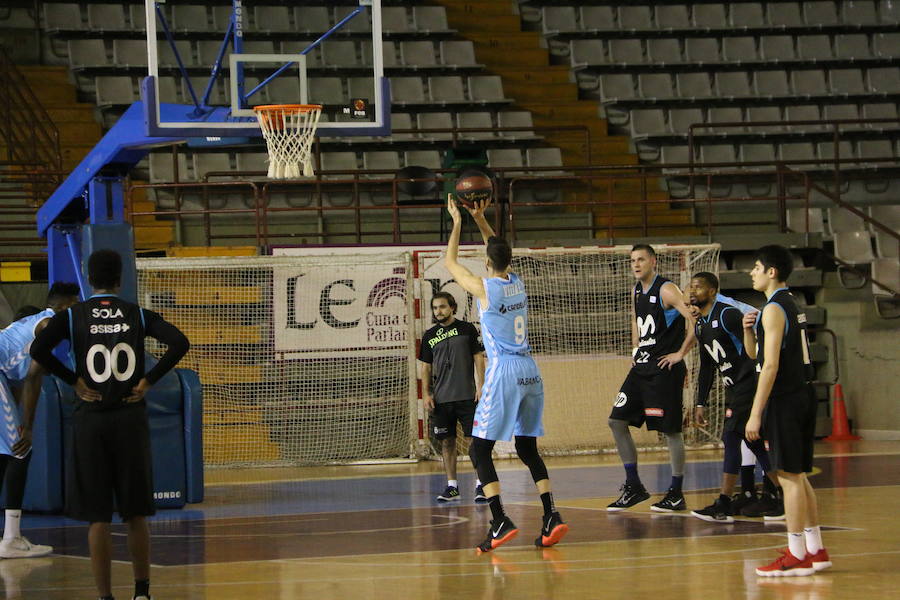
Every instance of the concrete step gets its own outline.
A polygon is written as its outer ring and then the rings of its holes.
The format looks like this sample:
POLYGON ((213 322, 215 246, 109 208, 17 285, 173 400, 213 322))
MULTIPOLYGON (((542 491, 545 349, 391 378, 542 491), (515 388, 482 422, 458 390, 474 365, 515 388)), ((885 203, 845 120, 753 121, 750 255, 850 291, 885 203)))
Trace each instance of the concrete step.
POLYGON ((507 0, 484 0, 478 1, 436 0, 433 4, 445 5, 448 19, 452 24, 455 20, 467 25, 470 20, 480 18, 484 16, 493 15, 498 16, 514 14, 512 3, 507 0))
POLYGON ((568 67, 564 65, 549 65, 539 70, 528 67, 506 66, 492 68, 492 71, 504 78, 504 82, 508 81, 516 81, 538 86, 548 84, 552 84, 571 83, 570 71, 568 67))

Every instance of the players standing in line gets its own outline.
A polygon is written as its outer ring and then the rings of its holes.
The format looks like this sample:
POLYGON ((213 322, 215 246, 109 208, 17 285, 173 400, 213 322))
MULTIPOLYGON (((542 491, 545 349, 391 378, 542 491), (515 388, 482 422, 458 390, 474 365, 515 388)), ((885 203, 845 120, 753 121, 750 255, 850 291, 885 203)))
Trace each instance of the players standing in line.
MULTIPOLYGON (((421 363, 421 378, 425 385, 424 396, 425 407, 431 414, 435 437, 441 442, 444 469, 448 479, 447 488, 436 500, 443 502, 455 501, 460 499, 457 478, 457 421, 461 424, 465 436, 471 438, 474 415, 484 378, 485 362, 484 350, 477 328, 471 323, 454 318, 458 305, 451 293, 437 291, 431 299, 432 314, 437 324, 423 334, 418 358, 421 363)), ((476 481, 475 501, 486 501, 480 481, 476 481)))
MULTIPOLYGON (((723 473, 720 494, 712 504, 691 514, 703 520, 712 522, 731 523, 735 514, 739 514, 732 505, 732 496, 741 463, 741 445, 756 386, 755 362, 743 351, 743 313, 730 298, 718 294, 719 280, 713 273, 701 272, 692 277, 690 289, 690 303, 699 310, 695 326, 695 332, 700 348, 700 367, 694 418, 698 424, 705 425, 704 411, 713 382, 714 372, 718 371, 725 388, 726 408, 722 439, 724 443, 723 473)), ((769 463, 769 458, 762 440, 748 441, 748 446, 760 463, 766 476, 764 485, 768 496, 778 498, 778 485, 769 463)))
POLYGON ((489 363, 481 396, 476 410, 470 456, 482 483, 492 514, 491 524, 486 538, 478 547, 479 552, 489 552, 518 535, 518 528, 505 513, 500 498, 500 485, 492 458, 493 448, 497 440, 510 440, 514 436, 517 455, 529 469, 540 495, 544 511, 541 531, 534 543, 539 547, 551 546, 559 542, 569 529, 554 506, 548 473, 537 447, 537 437, 543 435, 542 417, 544 396, 542 378, 531 353, 527 335, 527 298, 524 284, 509 268, 512 257, 511 247, 505 240, 496 236, 483 215, 489 200, 477 203, 469 212, 478 226, 486 245, 488 277, 483 279, 476 276, 457 261, 462 217, 452 195, 448 195, 448 209, 453 221, 445 261, 447 269, 459 284, 477 300, 481 319, 482 336, 489 363))
MULTIPOLYGON (((73 419, 73 451, 67 462, 65 512, 68 517, 90 523, 88 536, 94 580, 102 600, 111 600, 111 559, 112 541, 110 526, 114 506, 128 526, 128 542, 135 582, 134 600, 149 600, 150 535, 146 517, 155 513, 149 428, 144 396, 151 386, 176 365, 190 347, 187 338, 158 314, 121 299, 117 295, 121 280, 122 260, 113 250, 97 250, 88 259, 89 281, 95 292, 90 298, 54 316, 32 344, 31 354, 35 361, 73 387, 79 399, 73 419), (154 367, 145 373, 144 336, 150 336, 167 345, 167 350, 154 367), (51 353, 63 339, 70 339, 76 372, 66 367, 51 353)), ((35 404, 26 404, 23 440, 30 440, 35 404)))
MULTIPOLYGON (((17 312, 15 321, 0 332, 0 414, 19 421, 21 407, 24 403, 22 397, 22 385, 31 372, 40 377, 43 373, 39 365, 32 362, 28 352, 35 335, 44 328, 55 313, 67 308, 79 301, 79 289, 77 284, 59 282, 50 287, 47 297, 47 308, 43 311, 33 307, 22 307, 17 312)), ((33 544, 20 533, 21 512, 31 455, 27 448, 18 448, 19 434, 4 426, 0 438, 0 481, 7 498, 6 502, 3 538, 0 542, 0 558, 5 559, 38 557, 52 553, 52 546, 33 544)))
POLYGON ((750 272, 754 290, 766 293, 767 302, 760 313, 749 313, 743 318, 744 345, 749 355, 757 360, 759 375, 752 406, 746 427, 745 437, 751 441, 759 440, 761 427, 769 444, 770 460, 784 491, 784 504, 788 535, 788 550, 772 563, 756 570, 759 576, 790 576, 807 575, 829 568, 832 564, 822 542, 818 519, 817 499, 806 474, 812 470, 815 421, 817 404, 810 385, 811 373, 805 315, 801 312, 785 283, 793 269, 792 253, 780 246, 770 245, 758 249, 754 268, 750 272))
POLYGON ((657 259, 654 249, 647 244, 636 244, 631 250, 631 266, 636 282, 633 293, 634 320, 632 324, 632 367, 617 396, 608 421, 626 472, 626 479, 620 497, 606 507, 610 511, 622 511, 651 497, 638 476, 636 448, 628 426, 639 427, 646 422, 647 429, 663 432, 666 436, 672 472, 671 484, 664 498, 650 507, 653 511, 668 512, 686 510, 686 504, 682 492, 685 458, 685 451, 682 433, 683 387, 686 370, 683 359, 695 342, 692 320, 689 310, 677 285, 656 273, 657 259))

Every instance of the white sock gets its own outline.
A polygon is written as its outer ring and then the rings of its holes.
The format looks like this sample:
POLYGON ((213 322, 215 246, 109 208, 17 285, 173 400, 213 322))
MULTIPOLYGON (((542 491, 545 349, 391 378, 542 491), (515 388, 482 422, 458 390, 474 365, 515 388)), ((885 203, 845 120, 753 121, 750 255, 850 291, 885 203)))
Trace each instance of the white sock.
POLYGON ((757 460, 755 454, 750 450, 746 444, 742 439, 741 444, 742 466, 754 466, 757 460))
POLYGON ((21 510, 5 510, 5 524, 3 538, 4 540, 16 538, 21 536, 20 528, 21 514, 21 510))
POLYGON ((805 542, 809 553, 814 555, 824 547, 821 536, 821 531, 819 526, 815 526, 813 527, 804 529, 805 542))
POLYGON ((790 533, 789 531, 788 536, 788 545, 789 551, 793 556, 799 560, 803 560, 806 555, 806 548, 804 532, 790 533))
POLYGON ((476 481, 475 486, 477 487, 482 485, 480 479, 476 478, 476 481))
POLYGON ((458 482, 459 481, 455 480, 448 479, 448 486, 456 488, 458 487, 458 482))

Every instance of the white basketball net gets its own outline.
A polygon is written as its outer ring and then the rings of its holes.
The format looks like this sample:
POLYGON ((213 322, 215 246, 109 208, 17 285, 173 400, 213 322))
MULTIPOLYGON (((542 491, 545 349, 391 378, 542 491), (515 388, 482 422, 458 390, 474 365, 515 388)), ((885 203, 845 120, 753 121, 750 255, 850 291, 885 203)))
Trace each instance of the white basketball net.
POLYGON ((314 136, 321 113, 322 105, 267 105, 254 107, 267 146, 269 157, 268 177, 274 179, 295 179, 301 176, 310 177, 314 175, 313 171, 311 149, 314 136))

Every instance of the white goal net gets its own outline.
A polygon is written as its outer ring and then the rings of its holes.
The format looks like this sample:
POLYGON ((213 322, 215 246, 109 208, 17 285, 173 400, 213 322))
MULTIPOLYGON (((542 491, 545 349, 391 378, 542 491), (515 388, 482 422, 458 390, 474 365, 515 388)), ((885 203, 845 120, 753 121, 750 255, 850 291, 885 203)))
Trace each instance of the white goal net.
MULTIPOLYGON (((400 252, 386 247, 370 253, 271 257, 137 259, 139 304, 160 314, 186 332, 192 347, 180 366, 197 370, 203 383, 204 457, 207 466, 321 464, 404 458, 433 454, 416 373, 416 342, 431 324, 430 299, 438 289, 454 293, 460 308, 456 317, 478 323, 474 301, 448 276, 439 251, 400 252)), ((544 452, 560 454, 601 451, 614 445, 606 423, 612 402, 630 366, 630 292, 635 282, 630 270, 629 247, 514 250, 513 269, 523 278, 529 294, 529 337, 545 383, 544 452)), ((691 275, 702 270, 717 273, 718 245, 658 246, 659 272, 686 290, 691 275)), ((688 429, 687 441, 695 445, 717 441, 722 431, 722 393, 714 387, 706 430, 688 429)), ((695 349, 687 359, 686 411, 693 405, 698 362, 695 349)), ((462 250, 461 261, 477 274, 484 274, 483 250, 462 250)), ((660 446, 657 436, 641 430, 635 440, 643 448, 660 446)), ((160 350, 147 341, 150 352, 160 350)))

